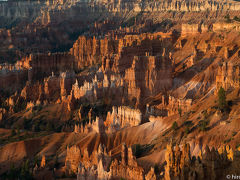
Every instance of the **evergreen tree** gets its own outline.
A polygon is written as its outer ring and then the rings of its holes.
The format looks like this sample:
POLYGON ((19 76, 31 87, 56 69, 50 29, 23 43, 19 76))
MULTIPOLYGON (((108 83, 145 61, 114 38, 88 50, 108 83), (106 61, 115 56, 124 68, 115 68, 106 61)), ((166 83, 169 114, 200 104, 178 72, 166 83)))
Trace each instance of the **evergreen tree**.
POLYGON ((16 134, 16 133, 15 129, 12 129, 11 132, 11 136, 15 136, 16 134))
POLYGON ((223 112, 225 111, 225 113, 228 109, 228 105, 226 99, 226 93, 224 89, 224 88, 221 87, 218 92, 218 105, 219 109, 223 112))
POLYGON ((20 172, 20 179, 30 180, 33 179, 32 176, 30 169, 30 166, 28 158, 22 165, 20 172))
POLYGON ((178 112, 181 118, 182 112, 182 110, 179 106, 178 108, 178 112))
POLYGON ((172 125, 172 129, 175 130, 178 128, 178 125, 176 121, 174 121, 172 125))

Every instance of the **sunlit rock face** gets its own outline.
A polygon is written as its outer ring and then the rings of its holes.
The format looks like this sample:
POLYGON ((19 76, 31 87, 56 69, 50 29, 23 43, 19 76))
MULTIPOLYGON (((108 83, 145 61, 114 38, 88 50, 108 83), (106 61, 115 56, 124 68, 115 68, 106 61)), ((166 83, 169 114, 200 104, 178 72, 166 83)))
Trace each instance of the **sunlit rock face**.
POLYGON ((78 147, 74 146, 67 150, 68 154, 65 164, 68 171, 76 170, 75 164, 79 164, 78 168, 77 179, 82 180, 89 179, 90 176, 92 180, 103 179, 124 178, 129 179, 144 179, 144 174, 148 174, 145 176, 147 180, 151 177, 156 179, 155 173, 151 169, 148 173, 144 172, 144 169, 139 166, 134 155, 131 147, 128 148, 126 145, 122 145, 121 152, 120 151, 121 161, 112 158, 113 157, 107 153, 105 147, 100 144, 97 151, 93 151, 91 155, 87 154, 90 152, 85 148, 83 153, 81 153, 78 147), (79 155, 82 155, 82 158, 79 160, 79 155), (76 162, 77 159, 80 162, 76 163, 76 162))
POLYGON ((120 106, 122 107, 112 107, 112 112, 108 112, 106 120, 104 123, 107 128, 111 131, 112 130, 119 130, 120 128, 137 126, 141 124, 143 119, 142 117, 142 113, 137 109, 132 109, 128 107, 124 106, 120 106))

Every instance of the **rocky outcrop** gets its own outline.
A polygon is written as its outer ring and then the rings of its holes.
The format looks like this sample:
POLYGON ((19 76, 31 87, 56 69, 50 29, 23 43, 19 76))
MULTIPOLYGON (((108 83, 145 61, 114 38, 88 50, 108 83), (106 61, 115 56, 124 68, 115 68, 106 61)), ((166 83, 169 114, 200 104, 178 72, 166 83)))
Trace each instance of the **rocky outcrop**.
POLYGON ((96 40, 95 37, 88 39, 84 36, 80 36, 73 46, 71 50, 70 48, 70 53, 76 58, 77 62, 77 66, 80 68, 86 66, 91 65, 97 62, 99 62, 99 59, 96 58, 100 58, 99 55, 100 57, 99 41, 96 40))
POLYGON ((22 89, 21 93, 21 97, 22 97, 28 102, 32 101, 33 102, 39 101, 41 102, 46 101, 50 103, 51 102, 56 102, 58 99, 62 101, 67 100, 67 97, 70 96, 71 92, 72 85, 75 79, 75 74, 76 73, 67 71, 68 72, 61 72, 59 76, 55 76, 53 72, 52 74, 53 75, 46 78, 45 77, 43 82, 42 84, 39 80, 35 83, 30 83, 29 81, 27 82, 25 87, 22 89))
POLYGON ((230 23, 226 23, 223 22, 219 23, 214 23, 212 29, 213 27, 213 31, 215 32, 222 31, 234 30, 239 31, 240 29, 240 23, 236 22, 230 23))
POLYGON ((102 119, 103 118, 96 117, 96 120, 91 122, 91 120, 88 121, 90 122, 84 125, 82 124, 75 125, 74 128, 74 132, 77 133, 91 133, 89 132, 103 133, 105 132, 105 128, 104 123, 102 119))
POLYGON ((54 73, 51 74, 53 75, 46 78, 44 78, 44 91, 46 99, 48 99, 50 101, 55 101, 62 96, 61 95, 60 89, 62 89, 65 87, 61 87, 60 80, 61 82, 61 78, 58 78, 60 77, 54 75, 54 73))
POLYGON ((99 163, 97 167, 96 166, 92 166, 89 168, 84 167, 82 163, 80 163, 78 173, 78 179, 87 179, 87 177, 92 177, 92 179, 111 179, 115 178, 136 179, 144 179, 144 171, 141 167, 137 165, 136 158, 133 156, 131 148, 127 148, 124 144, 122 148, 122 153, 121 158, 122 156, 122 161, 120 162, 119 163, 117 159, 113 160, 111 164, 109 170, 103 162, 103 158, 101 157, 98 162, 99 163))
POLYGON ((40 168, 44 168, 46 165, 46 159, 44 154, 42 157, 42 158, 40 166, 40 168))
POLYGON ((112 177, 119 178, 132 179, 136 179, 143 180, 144 178, 144 169, 139 166, 138 165, 136 159, 133 155, 132 150, 131 148, 127 148, 126 145, 122 145, 121 158, 122 159, 120 163, 115 159, 112 163, 110 167, 110 171, 112 175, 112 177))
POLYGON ((96 121, 93 122, 92 127, 93 131, 97 132, 98 133, 103 133, 104 131, 104 124, 102 119, 98 117, 96 117, 96 121))
POLYGON ((109 64, 105 65, 105 63, 106 59, 113 56, 113 54, 117 54, 119 52, 117 52, 119 48, 119 42, 117 39, 116 41, 110 37, 106 37, 103 39, 96 39, 95 37, 91 38, 87 38, 84 36, 80 36, 73 46, 70 50, 70 54, 72 54, 75 58, 77 63, 77 67, 80 68, 98 63, 102 62, 103 60, 103 71, 105 68, 105 66, 109 66, 109 64))
POLYGON ((90 82, 85 80, 82 85, 79 84, 77 80, 76 81, 74 85, 73 83, 72 89, 75 99, 82 100, 86 100, 90 102, 94 102, 98 100, 107 96, 110 97, 114 97, 113 99, 119 102, 121 101, 122 97, 124 97, 124 82, 119 75, 113 75, 115 74, 110 75, 110 76, 104 73, 100 69, 96 74, 94 78, 90 82), (119 94, 116 97, 115 94, 119 94))
POLYGON ((112 101, 118 102, 127 101, 131 101, 133 105, 139 105, 140 99, 150 95, 155 95, 172 87, 172 79, 173 63, 170 53, 165 51, 164 47, 172 46, 170 42, 163 38, 161 33, 148 34, 132 35, 117 38, 107 38, 96 40, 95 38, 89 39, 81 36, 69 53, 42 54, 30 55, 17 62, 17 65, 22 68, 28 69, 28 79, 30 83, 28 83, 22 93, 23 97, 28 98, 27 92, 37 88, 38 90, 33 93, 37 96, 28 100, 33 101, 44 99, 48 101, 67 100, 68 109, 74 108, 70 103, 73 98, 79 101, 89 100, 93 102, 107 96, 112 101), (88 78, 83 83, 78 81, 72 71, 81 68, 86 65, 92 65, 102 60, 102 65, 91 82, 88 78), (38 85, 30 84, 36 80, 41 80, 44 79, 44 84, 38 83, 38 85), (149 54, 159 54, 159 50, 163 55, 152 56, 149 54), (59 95, 59 82, 60 84, 60 98, 59 95), (90 63, 84 64, 86 61, 91 61, 90 63), (140 55, 134 57, 134 54, 140 55), (58 74, 60 74, 60 79, 58 78, 58 74), (67 73, 60 72, 67 71, 67 73), (99 60, 95 58, 100 58, 99 60), (120 72, 120 74, 115 74, 120 72))
POLYGON ((73 97, 74 96, 71 91, 72 86, 75 81, 75 72, 73 71, 67 71, 60 74, 60 89, 61 99, 63 100, 70 94, 71 96, 71 93, 73 97))
POLYGON ((7 110, 4 108, 0 108, 0 122, 3 120, 7 113, 7 110))
POLYGON ((98 149, 90 154, 89 150, 87 148, 83 150, 82 150, 77 146, 72 146, 71 148, 67 148, 67 153, 65 163, 65 168, 67 172, 78 172, 78 179, 84 179, 91 176, 97 179, 97 177, 107 177, 109 176, 107 172, 109 169, 109 165, 111 161, 111 157, 108 154, 105 146, 101 144, 99 144, 98 149))
POLYGON ((93 80, 92 78, 92 82, 90 82, 84 81, 83 85, 81 86, 79 85, 77 79, 74 85, 73 83, 72 89, 74 96, 77 99, 85 98, 89 100, 89 101, 93 101, 95 100, 102 95, 100 91, 103 90, 104 87, 103 86, 102 83, 98 83, 99 79, 98 81, 97 74, 93 80), (100 86, 101 84, 102 86, 100 86))
MULTIPOLYGON (((238 88, 240 84, 240 75, 239 66, 237 65, 235 65, 230 62, 225 62, 220 66, 218 68, 216 79, 216 91, 218 91, 220 87, 222 87, 226 90, 227 90, 232 87, 234 88, 238 88)), ((228 56, 227 54, 226 56, 228 56)))
POLYGON ((234 152, 233 160, 228 159, 228 155, 225 147, 224 149, 220 154, 215 148, 210 149, 206 145, 205 152, 196 157, 195 156, 191 157, 190 152, 190 148, 189 144, 184 144, 181 149, 177 144, 174 149, 170 143, 167 148, 165 155, 165 159, 167 163, 165 167, 165 179, 172 179, 176 178, 185 179, 203 179, 211 177, 211 179, 216 179, 227 176, 225 174, 231 174, 232 171, 239 172, 235 166, 236 162, 239 162, 239 151, 234 152))
MULTIPOLYGON (((102 62, 102 71, 107 71, 111 70, 115 72, 121 71, 131 66, 131 60, 129 63, 129 57, 140 56, 144 56, 145 52, 149 52, 152 56, 159 52, 157 52, 163 45, 164 34, 165 33, 150 33, 135 35, 129 35, 107 34, 104 38, 98 39, 94 37, 92 38, 88 38, 84 36, 80 36, 73 46, 70 50, 70 54, 74 56, 77 63, 78 68, 102 62), (143 51, 138 51, 140 47, 143 51)), ((168 34, 169 39, 171 34, 168 34)))
MULTIPOLYGON (((169 116, 173 114, 175 114, 179 112, 179 109, 181 109, 182 113, 189 111, 190 107, 191 109, 192 103, 192 99, 178 99, 171 96, 169 96, 168 103, 168 114, 169 116)), ((164 103, 167 101, 162 102, 164 103)))
POLYGON ((113 107, 112 113, 108 112, 105 123, 100 117, 100 120, 97 116, 96 121, 91 121, 91 119, 89 116, 89 123, 85 124, 86 125, 80 124, 76 124, 74 128, 74 132, 77 133, 88 133, 92 131, 99 133, 103 133, 105 130, 110 133, 125 127, 131 127, 140 125, 142 122, 142 113, 137 109, 132 109, 128 107, 124 106, 120 106, 122 107, 113 107))
POLYGON ((226 154, 228 159, 233 161, 234 155, 234 150, 228 145, 226 146, 221 146, 219 149, 218 147, 218 152, 221 156, 221 154, 226 154))
POLYGON ((81 180, 90 179, 88 178, 95 179, 113 179, 117 178, 150 180, 151 179, 156 179, 156 175, 153 168, 148 172, 146 173, 143 168, 139 166, 134 155, 131 147, 128 148, 124 143, 120 152, 121 161, 113 157, 111 153, 107 153, 105 146, 99 143, 98 150, 94 151, 90 154, 86 148, 82 152, 79 147, 75 146, 67 149, 67 154, 65 163, 65 167, 67 172, 76 172, 76 168, 78 165, 77 172, 77 179, 81 180))
POLYGON ((205 24, 182 24, 181 29, 181 35, 184 36, 191 34, 204 33, 210 30, 212 30, 214 32, 227 31, 232 30, 239 31, 240 29, 240 23, 236 22, 228 22, 230 23, 223 22, 219 22, 217 23, 213 23, 209 26, 205 24))
POLYGON ((157 177, 154 171, 154 168, 151 167, 150 171, 145 175, 145 180, 157 180, 157 177))
POLYGON ((65 167, 68 169, 74 171, 72 172, 77 172, 81 157, 81 153, 80 149, 76 146, 71 146, 73 147, 68 148, 70 147, 67 147, 67 151, 65 163, 65 167))
POLYGON ((109 130, 110 131, 118 130, 118 129, 126 127, 130 127, 137 126, 141 124, 143 119, 142 118, 142 114, 139 109, 132 109, 128 107, 124 106, 119 106, 121 107, 113 107, 112 109, 112 113, 108 112, 106 120, 104 123, 105 125, 109 130))
POLYGON ((43 85, 38 82, 34 84, 27 83, 25 87, 22 89, 21 93, 21 97, 23 97, 28 103, 28 101, 32 101, 35 102, 39 100, 40 101, 42 101, 44 96, 43 97, 44 93, 43 85))
POLYGON ((125 75, 125 81, 127 85, 128 89, 128 95, 133 97, 136 98, 137 103, 141 102, 140 101, 140 98, 143 97, 154 95, 162 91, 170 89, 172 86, 172 72, 173 72, 171 59, 170 61, 169 59, 162 56, 157 56, 159 57, 152 56, 138 57, 134 56, 133 62, 131 68, 127 69, 125 75))
MULTIPOLYGON (((172 96, 167 96, 163 95, 162 98, 162 103, 156 106, 149 106, 147 103, 146 110, 146 114, 150 116, 152 115, 155 116, 162 116, 160 117, 170 116, 175 114, 179 114, 181 115, 189 111, 192 105, 192 99, 188 99, 176 98, 172 96)), ((152 117, 151 118, 154 122, 154 118, 152 117)))
POLYGON ((6 114, 5 112, 5 115, 9 115, 15 112, 18 112, 27 108, 26 107, 27 104, 24 98, 19 95, 18 92, 14 92, 16 93, 10 96, 10 97, 5 100, 5 104, 8 110, 6 114))
POLYGON ((83 180, 91 178, 92 179, 111 179, 111 175, 109 172, 109 166, 111 162, 111 158, 108 154, 104 145, 100 144, 97 151, 93 152, 92 159, 93 160, 91 160, 88 158, 83 159, 83 161, 79 163, 77 178, 83 180), (89 165, 90 161, 92 162, 91 165, 90 163, 89 165))
POLYGON ((181 35, 184 36, 191 34, 205 33, 206 32, 210 29, 209 28, 207 24, 202 23, 200 24, 182 24, 181 27, 181 35))
POLYGON ((190 34, 199 33, 200 32, 199 27, 199 25, 197 24, 182 24, 182 26, 181 33, 184 34, 190 34))
MULTIPOLYGON (((165 155, 165 159, 167 164, 165 167, 165 179, 169 180, 173 178, 174 177, 182 175, 184 179, 184 170, 186 170, 190 168, 191 159, 190 154, 190 147, 188 143, 188 145, 184 145, 184 148, 182 152, 180 150, 179 146, 176 146, 175 150, 173 150, 173 148, 171 144, 167 146, 167 147, 165 155)), ((188 175, 187 173, 186 175, 188 175)))

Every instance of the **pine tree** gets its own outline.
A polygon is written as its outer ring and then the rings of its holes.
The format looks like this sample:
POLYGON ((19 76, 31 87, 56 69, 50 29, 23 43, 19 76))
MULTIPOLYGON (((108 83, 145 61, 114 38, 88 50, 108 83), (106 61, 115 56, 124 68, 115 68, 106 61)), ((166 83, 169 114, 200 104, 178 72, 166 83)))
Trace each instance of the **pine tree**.
POLYGON ((218 92, 218 105, 219 109, 223 112, 225 111, 225 113, 228 109, 228 105, 226 99, 226 93, 224 89, 224 88, 221 87, 218 92))
POLYGON ((178 112, 181 118, 182 112, 182 110, 179 106, 178 108, 178 112))
POLYGON ((175 130, 178 128, 178 125, 176 121, 174 121, 172 125, 172 129, 175 130))

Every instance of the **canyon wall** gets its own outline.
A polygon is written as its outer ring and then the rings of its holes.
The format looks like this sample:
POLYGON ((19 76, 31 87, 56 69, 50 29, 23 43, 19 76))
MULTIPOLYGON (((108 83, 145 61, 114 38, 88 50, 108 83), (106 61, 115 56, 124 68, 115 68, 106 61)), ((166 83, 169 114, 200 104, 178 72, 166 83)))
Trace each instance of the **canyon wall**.
MULTIPOLYGON (((131 10, 136 12, 145 11, 155 12, 164 11, 176 11, 191 12, 210 11, 232 10, 240 10, 240 6, 238 2, 230 1, 225 1, 223 2, 218 0, 212 1, 180 1, 176 0, 168 1, 159 0, 152 3, 149 3, 152 1, 145 1, 137 0, 129 2, 125 0, 120 0, 122 1, 111 1, 105 2, 105 6, 109 11, 118 12, 130 11, 131 10)), ((99 4, 101 3, 100 1, 99 4)))
POLYGON ((89 9, 89 11, 96 12, 96 11, 101 12, 122 12, 131 11, 135 12, 146 11, 154 12, 165 11, 174 11, 193 12, 208 11, 206 10, 213 11, 224 11, 228 10, 235 11, 240 10, 240 6, 238 2, 234 1, 225 1, 223 2, 218 0, 210 1, 181 1, 175 0, 167 1, 159 0, 152 3, 148 1, 135 0, 130 2, 125 0, 113 1, 86 1, 82 2, 75 0, 69 0, 65 1, 42 1, 34 2, 36 1, 22 2, 13 2, 15 1, 1 2, 0 5, 0 16, 17 19, 16 18, 30 17, 31 19, 35 18, 41 14, 44 10, 48 12, 54 11, 58 8, 66 11, 72 7, 81 8, 85 8, 84 7, 89 9), (9 9, 10 4, 11 8, 9 9))
POLYGON ((204 33, 210 31, 216 32, 227 31, 225 30, 229 31, 233 30, 238 31, 240 30, 240 23, 235 21, 234 22, 230 22, 226 23, 227 22, 221 22, 211 23, 207 25, 208 24, 182 24, 181 27, 181 34, 182 36, 186 36, 190 34, 204 33))

